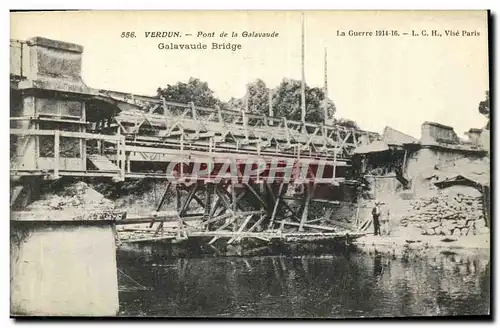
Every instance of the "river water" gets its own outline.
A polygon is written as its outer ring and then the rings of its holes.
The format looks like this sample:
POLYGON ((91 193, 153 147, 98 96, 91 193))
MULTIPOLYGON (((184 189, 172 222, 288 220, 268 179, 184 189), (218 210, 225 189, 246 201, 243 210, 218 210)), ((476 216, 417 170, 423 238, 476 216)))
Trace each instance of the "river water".
POLYGON ((489 314, 490 305, 490 267, 488 256, 460 256, 453 254, 409 261, 353 252, 332 255, 312 256, 266 256, 243 258, 233 257, 185 258, 167 258, 146 252, 142 253, 120 251, 118 255, 120 315, 130 316, 208 317, 285 318, 328 318, 469 315, 489 314))

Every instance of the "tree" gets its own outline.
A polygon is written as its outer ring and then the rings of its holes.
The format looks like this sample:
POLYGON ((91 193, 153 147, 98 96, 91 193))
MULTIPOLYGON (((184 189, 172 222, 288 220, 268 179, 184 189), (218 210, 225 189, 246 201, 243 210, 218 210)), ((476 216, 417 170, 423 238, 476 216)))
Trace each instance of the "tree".
MULTIPOLYGON (((279 86, 272 90, 272 97, 273 115, 276 117, 286 117, 287 119, 301 121, 301 82, 297 80, 284 79, 279 86)), ((249 84, 247 89, 248 107, 250 112, 264 115, 268 115, 269 111, 269 90, 261 79, 257 80, 249 84)), ((306 95, 306 121, 314 123, 319 123, 323 122, 323 101, 325 96, 322 88, 312 88, 306 85, 305 91, 306 95)), ((239 99, 233 98, 225 104, 225 108, 236 110, 240 110, 245 108, 245 97, 239 99)), ((335 111, 335 104, 329 99, 327 99, 327 105, 331 116, 335 111)))
POLYGON ((349 128, 359 129, 359 127, 355 121, 349 119, 341 118, 339 119, 335 119, 334 122, 335 124, 343 126, 349 128))
POLYGON ((482 101, 479 103, 478 110, 481 114, 485 115, 488 119, 488 123, 487 124, 486 129, 489 129, 490 125, 490 102, 489 91, 486 91, 485 96, 486 94, 486 99, 482 101))
POLYGON ((244 107, 244 98, 237 98, 231 97, 230 100, 222 104, 221 108, 226 110, 241 111, 244 107))
POLYGON ((164 97, 168 101, 172 101, 182 103, 186 103, 193 102, 195 105, 205 107, 213 107, 221 103, 219 99, 215 97, 214 92, 209 88, 208 83, 200 80, 200 79, 191 77, 187 83, 179 82, 174 85, 169 85, 165 88, 157 88, 157 95, 160 97, 164 97))
POLYGON ((266 86, 264 81, 257 79, 257 80, 247 85, 247 91, 245 96, 241 98, 232 98, 222 106, 226 109, 240 111, 246 109, 246 97, 248 100, 248 111, 252 113, 268 115, 269 109, 269 90, 266 86))
POLYGON ((249 111, 252 113, 265 114, 266 116, 269 112, 269 90, 266 86, 265 82, 259 79, 249 84, 247 89, 248 105, 249 111))
MULTIPOLYGON (((273 92, 273 107, 275 116, 283 117, 287 117, 288 119, 300 121, 301 119, 301 81, 289 79, 284 79, 278 87, 273 92)), ((306 107, 306 122, 320 123, 324 121, 323 102, 325 95, 321 88, 314 87, 312 88, 306 85, 305 89, 306 107)), ((327 99, 327 108, 330 115, 333 115, 335 111, 335 104, 329 99, 327 99)))
MULTIPOLYGON (((264 115, 268 115, 269 111, 269 94, 270 90, 262 80, 258 79, 253 82, 248 84, 246 96, 239 98, 232 98, 228 101, 223 103, 215 97, 214 92, 209 88, 208 83, 196 78, 191 77, 187 83, 179 82, 174 85, 169 85, 165 88, 158 88, 157 93, 159 97, 165 97, 166 100, 182 103, 186 103, 193 102, 196 106, 213 107, 217 105, 224 109, 239 111, 246 109, 246 99, 248 102, 248 110, 252 113, 264 115)), ((284 79, 275 89, 271 90, 272 94, 273 117, 285 117, 290 120, 301 121, 301 81, 290 79, 284 79)), ((324 105, 325 95, 322 88, 314 87, 310 87, 305 85, 306 107, 306 121, 313 123, 324 123, 324 105)), ((348 119, 334 119, 334 123, 345 126, 358 129, 356 122, 348 119)), ((327 97, 326 104, 330 117, 327 119, 332 119, 336 109, 332 100, 327 97)), ((488 112, 489 110, 489 97, 488 99, 488 112)))

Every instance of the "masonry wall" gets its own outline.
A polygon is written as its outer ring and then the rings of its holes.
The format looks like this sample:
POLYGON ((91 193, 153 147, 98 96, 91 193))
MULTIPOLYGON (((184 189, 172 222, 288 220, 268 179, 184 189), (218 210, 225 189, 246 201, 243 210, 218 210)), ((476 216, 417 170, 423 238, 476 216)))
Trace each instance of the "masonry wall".
POLYGON ((430 179, 436 166, 447 165, 459 159, 475 157, 468 153, 457 151, 452 151, 440 148, 430 148, 426 147, 413 152, 408 155, 407 162, 405 170, 405 174, 410 181, 412 181, 412 192, 417 196, 427 193, 429 189, 433 187, 433 181, 430 179))
POLYGON ((95 223, 91 225, 75 223, 62 223, 52 224, 41 222, 13 222, 11 226, 11 314, 15 315, 86 316, 112 316, 118 313, 118 294, 115 241, 111 225, 104 223, 95 223))

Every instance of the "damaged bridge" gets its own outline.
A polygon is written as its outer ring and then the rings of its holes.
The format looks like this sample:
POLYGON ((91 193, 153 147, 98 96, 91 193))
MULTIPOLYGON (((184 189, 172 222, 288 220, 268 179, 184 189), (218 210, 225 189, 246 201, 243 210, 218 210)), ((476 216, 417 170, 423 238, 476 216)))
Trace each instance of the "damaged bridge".
POLYGON ((38 37, 26 41, 11 40, 11 178, 13 182, 12 205, 30 201, 17 199, 33 192, 21 192, 45 181, 55 181, 63 177, 73 179, 106 178, 116 182, 133 179, 159 179, 165 181, 164 194, 153 212, 147 215, 128 216, 118 223, 149 223, 156 236, 164 230, 164 221, 179 221, 178 231, 186 231, 190 221, 199 220, 202 231, 222 231, 240 234, 273 229, 319 232, 354 231, 354 226, 338 221, 337 225, 323 224, 331 219, 334 210, 324 206, 320 220, 307 218, 312 203, 337 206, 347 192, 355 193, 359 184, 350 159, 355 148, 378 138, 376 133, 335 125, 322 125, 248 113, 244 110, 233 111, 172 102, 159 98, 88 88, 81 79, 82 46, 38 37), (167 194, 173 191, 176 196, 175 215, 166 215, 167 194), (192 201, 198 204, 197 211, 190 210, 192 201))

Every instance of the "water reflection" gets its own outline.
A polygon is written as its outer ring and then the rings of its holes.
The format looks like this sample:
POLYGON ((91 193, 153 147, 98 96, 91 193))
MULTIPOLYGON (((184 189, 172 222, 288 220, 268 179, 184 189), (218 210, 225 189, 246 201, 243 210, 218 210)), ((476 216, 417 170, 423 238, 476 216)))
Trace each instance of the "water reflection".
POLYGON ((243 258, 232 258, 164 259, 145 254, 141 257, 121 251, 118 258, 120 269, 149 290, 134 290, 129 278, 119 274, 121 314, 133 316, 175 316, 281 317, 328 317, 421 316, 485 314, 489 313, 490 288, 489 284, 490 266, 487 256, 460 257, 456 255, 440 256, 436 258, 406 262, 385 257, 354 254, 309 257, 305 256, 290 257, 278 256, 243 258))

